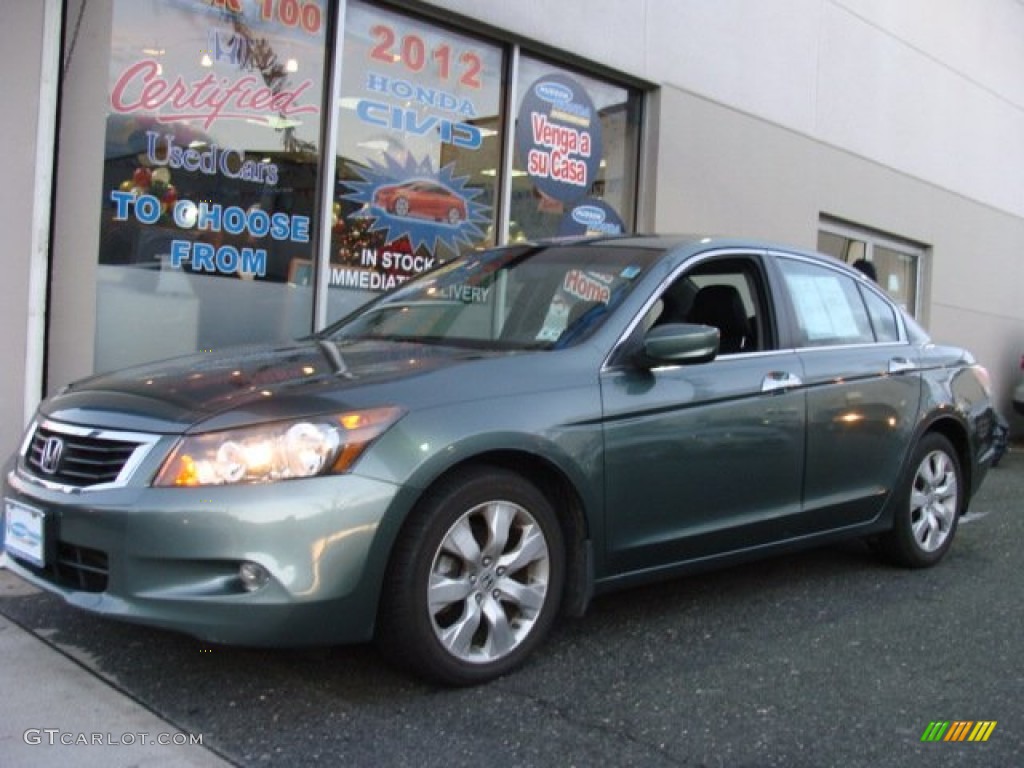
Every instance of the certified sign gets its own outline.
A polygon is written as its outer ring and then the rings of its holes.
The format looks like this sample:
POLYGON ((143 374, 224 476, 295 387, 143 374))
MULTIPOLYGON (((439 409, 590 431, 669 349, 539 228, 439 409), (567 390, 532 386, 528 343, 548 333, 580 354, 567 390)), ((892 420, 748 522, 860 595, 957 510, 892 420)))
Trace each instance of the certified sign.
POLYGON ((5 498, 4 503, 4 547, 11 555, 28 561, 40 567, 45 566, 44 527, 44 516, 43 512, 5 498))

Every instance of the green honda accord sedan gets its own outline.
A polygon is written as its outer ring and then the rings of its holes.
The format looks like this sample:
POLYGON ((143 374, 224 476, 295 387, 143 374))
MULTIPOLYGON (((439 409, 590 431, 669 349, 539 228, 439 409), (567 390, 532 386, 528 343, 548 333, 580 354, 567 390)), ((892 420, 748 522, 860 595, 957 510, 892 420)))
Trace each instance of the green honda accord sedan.
POLYGON ((315 336, 284 345, 219 350, 89 378, 44 401, 4 474, 4 546, 9 567, 77 607, 103 616, 177 630, 217 643, 288 646, 377 640, 391 658, 418 674, 453 686, 483 682, 513 670, 535 651, 559 615, 581 615, 594 595, 646 581, 844 539, 862 538, 886 558, 910 567, 934 566, 949 550, 960 518, 991 464, 995 419, 986 372, 962 349, 936 344, 865 276, 828 257, 765 243, 709 238, 623 236, 526 244, 473 253, 405 283, 315 336))

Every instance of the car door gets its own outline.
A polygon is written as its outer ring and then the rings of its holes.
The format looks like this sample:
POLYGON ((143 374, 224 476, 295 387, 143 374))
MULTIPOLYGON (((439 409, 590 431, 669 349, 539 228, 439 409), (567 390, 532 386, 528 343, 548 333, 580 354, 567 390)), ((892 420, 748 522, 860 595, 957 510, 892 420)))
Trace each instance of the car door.
POLYGON ((809 532, 839 528, 869 521, 877 516, 886 497, 898 479, 903 460, 914 432, 921 399, 921 386, 916 348, 907 341, 894 306, 867 282, 834 265, 794 256, 780 256, 775 261, 792 312, 794 343, 802 362, 807 399, 807 455, 804 494, 804 529, 809 532))
POLYGON ((722 353, 712 362, 644 369, 631 364, 607 366, 600 381, 605 415, 606 553, 609 570, 616 574, 668 566, 789 537, 789 520, 799 516, 804 452, 805 407, 799 355, 776 347, 775 312, 770 302, 762 260, 759 254, 727 253, 709 257, 675 277, 653 303, 635 333, 642 333, 648 325, 679 321, 718 325, 722 333, 722 353), (739 292, 746 316, 729 318, 723 304, 739 292), (718 302, 701 311, 701 293, 717 294, 718 302))

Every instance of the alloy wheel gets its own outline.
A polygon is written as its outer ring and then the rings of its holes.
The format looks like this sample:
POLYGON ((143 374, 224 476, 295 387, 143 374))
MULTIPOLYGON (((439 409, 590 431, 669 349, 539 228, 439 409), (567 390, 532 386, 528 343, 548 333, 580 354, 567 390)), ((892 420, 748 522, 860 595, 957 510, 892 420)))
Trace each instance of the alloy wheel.
POLYGON ((464 662, 478 664, 493 662, 507 656, 529 635, 546 602, 550 583, 550 553, 542 528, 525 508, 509 501, 490 501, 470 509, 449 528, 433 558, 427 590, 427 603, 435 636, 450 655, 464 662))
POLYGON ((912 532, 917 545, 925 552, 935 552, 943 545, 952 532, 958 511, 959 490, 956 470, 949 455, 942 451, 932 451, 925 456, 917 469, 910 497, 910 511, 912 532))

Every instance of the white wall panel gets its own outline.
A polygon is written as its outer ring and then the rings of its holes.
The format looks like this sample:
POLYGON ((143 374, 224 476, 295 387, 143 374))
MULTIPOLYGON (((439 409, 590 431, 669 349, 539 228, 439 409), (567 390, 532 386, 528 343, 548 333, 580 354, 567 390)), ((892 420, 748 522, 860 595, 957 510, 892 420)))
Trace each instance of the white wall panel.
POLYGON ((827 13, 823 27, 818 95, 818 125, 813 135, 822 140, 1016 215, 1024 215, 1024 111, 936 60, 834 5, 827 13))
POLYGON ((648 37, 644 44, 648 53, 645 77, 657 83, 686 89, 805 133, 811 132, 814 126, 819 30, 821 24, 822 0, 787 0, 783 2, 754 2, 748 0, 648 0, 648 37))
POLYGON ((888 34, 974 83, 1019 107, 1024 107, 1024 4, 1019 0, 832 0, 835 5, 844 8, 888 34))
POLYGON ((566 51, 623 72, 639 75, 644 71, 647 57, 644 42, 648 25, 648 0, 501 0, 497 2, 490 0, 424 0, 428 3, 528 39, 566 51))

